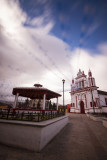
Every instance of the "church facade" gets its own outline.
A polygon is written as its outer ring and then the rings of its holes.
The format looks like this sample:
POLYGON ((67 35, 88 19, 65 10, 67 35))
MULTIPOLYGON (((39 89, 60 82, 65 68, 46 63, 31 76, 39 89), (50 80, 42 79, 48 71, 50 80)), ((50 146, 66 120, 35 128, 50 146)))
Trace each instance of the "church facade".
POLYGON ((77 77, 74 79, 72 79, 71 90, 70 95, 71 93, 71 106, 69 110, 71 112, 75 113, 79 113, 96 112, 107 112, 107 92, 98 90, 98 87, 96 86, 95 79, 92 75, 92 73, 89 69, 88 76, 85 75, 84 71, 79 70, 78 74, 77 72, 77 77))

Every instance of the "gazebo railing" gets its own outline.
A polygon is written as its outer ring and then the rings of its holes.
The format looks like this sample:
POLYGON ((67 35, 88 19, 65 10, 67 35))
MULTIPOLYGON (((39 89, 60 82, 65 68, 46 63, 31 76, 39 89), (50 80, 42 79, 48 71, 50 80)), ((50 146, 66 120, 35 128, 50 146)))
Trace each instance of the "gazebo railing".
POLYGON ((53 110, 47 110, 49 111, 45 110, 42 110, 38 112, 39 111, 35 112, 37 111, 33 112, 34 111, 30 112, 25 112, 27 111, 23 112, 25 111, 21 112, 17 111, 18 112, 14 111, 6 110, 8 111, 0 111, 0 119, 15 120, 25 121, 29 121, 38 122, 47 120, 62 116, 66 115, 65 114, 65 112, 63 111, 59 111, 61 112, 53 110))

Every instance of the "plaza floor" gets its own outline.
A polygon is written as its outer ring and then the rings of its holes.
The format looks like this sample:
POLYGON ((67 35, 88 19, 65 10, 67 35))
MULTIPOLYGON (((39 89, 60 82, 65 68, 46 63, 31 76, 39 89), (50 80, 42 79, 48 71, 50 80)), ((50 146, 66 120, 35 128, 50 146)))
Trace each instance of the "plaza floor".
POLYGON ((0 160, 107 160, 107 129, 103 127, 102 123, 91 120, 85 115, 79 114, 69 114, 69 122, 65 128, 46 146, 40 153, 31 152, 26 150, 19 149, 10 147, 0 144, 0 160))

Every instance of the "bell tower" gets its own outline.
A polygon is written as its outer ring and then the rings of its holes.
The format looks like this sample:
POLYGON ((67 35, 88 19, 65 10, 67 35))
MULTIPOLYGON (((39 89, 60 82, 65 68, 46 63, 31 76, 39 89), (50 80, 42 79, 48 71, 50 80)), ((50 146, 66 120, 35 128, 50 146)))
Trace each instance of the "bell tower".
POLYGON ((92 73, 90 69, 89 68, 88 75, 90 77, 92 77, 92 73))
POLYGON ((92 73, 90 69, 89 68, 88 75, 88 83, 89 87, 94 86, 96 86, 95 82, 95 78, 92 77, 92 73))

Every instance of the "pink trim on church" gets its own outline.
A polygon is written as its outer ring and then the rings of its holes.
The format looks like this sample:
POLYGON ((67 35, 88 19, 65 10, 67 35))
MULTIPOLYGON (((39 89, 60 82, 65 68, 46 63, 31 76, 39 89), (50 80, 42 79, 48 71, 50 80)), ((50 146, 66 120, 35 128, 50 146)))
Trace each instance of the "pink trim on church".
POLYGON ((88 74, 88 78, 84 73, 85 72, 80 70, 80 68, 78 74, 77 72, 77 76, 76 78, 72 80, 71 89, 71 93, 70 91, 71 97, 71 108, 70 110, 71 112, 84 113, 88 112, 90 109, 92 112, 93 107, 97 108, 99 104, 98 103, 98 94, 97 90, 98 88, 95 84, 95 80, 92 76, 92 72, 89 70, 88 74), (92 108, 92 96, 93 98, 93 105, 94 105, 92 108))

